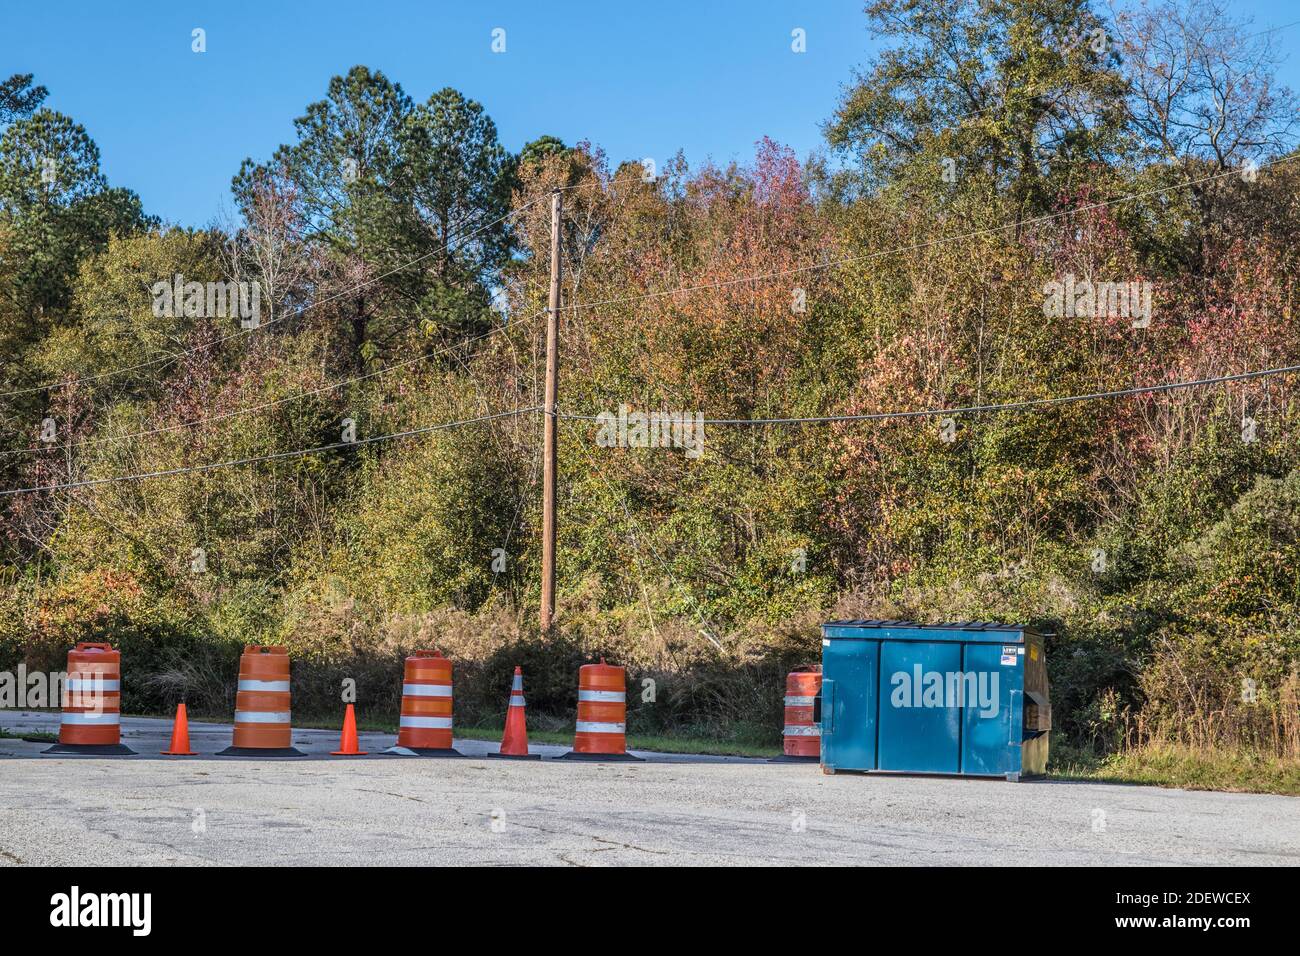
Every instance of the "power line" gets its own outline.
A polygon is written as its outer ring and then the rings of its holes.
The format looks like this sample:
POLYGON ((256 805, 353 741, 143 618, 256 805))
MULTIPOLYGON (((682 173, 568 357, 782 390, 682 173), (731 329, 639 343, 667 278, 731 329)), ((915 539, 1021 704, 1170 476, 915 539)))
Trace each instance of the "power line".
POLYGON ((599 478, 611 495, 616 497, 631 529, 628 536, 634 550, 634 563, 652 631, 658 633, 653 611, 642 567, 642 550, 638 540, 637 530, 641 532, 653 557, 659 565, 661 572, 674 588, 681 588, 701 624, 699 632, 719 651, 725 649, 716 635, 720 631, 707 616, 689 587, 680 583, 672 573, 671 569, 650 540, 645 536, 640 524, 633 515, 629 505, 627 491, 619 493, 596 465, 591 450, 583 448, 584 452, 592 474, 599 478))
POLYGON ((163 470, 57 484, 0 490, 0 497, 30 493, 78 489, 114 483, 205 472, 231 467, 288 459, 410 437, 462 426, 481 423, 540 410, 540 406, 528 406, 474 418, 442 423, 404 431, 314 447, 245 458, 163 470))
MULTIPOLYGON (((1160 393, 1197 387, 1253 380, 1300 372, 1300 365, 1288 366, 1193 380, 1073 395, 996 404, 932 409, 869 413, 847 415, 780 418, 708 418, 700 419, 704 424, 748 426, 759 425, 812 424, 936 417, 1025 410, 1092 400, 1113 399, 1144 394, 1160 393)), ((560 412, 557 416, 563 419, 587 421, 600 421, 601 417, 560 412)))
MULTIPOLYGON (((947 243, 1005 231, 1009 229, 1059 218, 1151 195, 1155 195, 1237 174, 1232 170, 1158 189, 1139 192, 1085 206, 976 231, 957 236, 941 238, 924 243, 884 250, 873 253, 762 274, 758 274, 717 282, 634 296, 602 300, 560 307, 563 310, 575 310, 613 304, 617 304, 682 293, 720 288, 807 271, 815 271, 903 252, 912 251, 947 243)), ((135 433, 131 435, 89 440, 60 448, 78 447, 172 431, 198 424, 229 419, 240 415, 273 407, 350 384, 433 357, 438 354, 446 354, 444 350, 340 383, 250 408, 177 425, 135 433)), ((45 386, 37 386, 12 392, 0 393, 0 398, 37 391, 47 387, 60 387, 147 367, 203 349, 251 331, 246 329, 206 345, 122 369, 111 370, 100 374, 45 386)), ((306 310, 357 290, 396 272, 409 267, 437 253, 431 252, 357 286, 310 304, 299 310, 298 314, 306 310)), ((518 214, 540 201, 539 196, 503 216, 465 236, 455 238, 469 238, 481 231, 518 214)), ((0 451, 0 455, 7 455, 42 451, 55 446, 46 446, 4 451, 0 451)), ((599 185, 596 180, 557 188, 560 191, 599 185)), ((1297 157, 1285 157, 1262 165, 1279 165, 1297 157)), ((289 316, 283 316, 272 322, 281 321, 289 316)), ((721 421, 718 423, 737 423, 741 422, 721 421)), ((538 317, 534 314, 529 320, 538 317)))
POLYGON ((1250 39, 1267 34, 1281 31, 1300 24, 1300 19, 1280 26, 1270 28, 1248 35, 1241 39, 1250 39))
MULTIPOLYGON (((649 293, 578 303, 561 307, 561 311, 570 311, 622 304, 700 291, 712 290, 783 277, 795 274, 819 271, 907 252, 917 251, 950 243, 999 233, 1024 226, 1034 225, 1142 198, 1158 195, 1227 177, 1240 175, 1242 171, 1233 169, 1163 187, 1131 193, 1108 200, 956 235, 869 253, 710 283, 706 283, 649 293)), ((1291 155, 1259 164, 1258 169, 1295 161, 1300 155, 1291 155)))
MULTIPOLYGON (((67 451, 87 446, 120 442, 222 421, 262 411, 336 390, 444 355, 512 328, 516 322, 499 326, 459 343, 357 376, 274 400, 220 414, 121 435, 112 435, 60 445, 56 444, 0 451, 0 456, 5 456, 54 450, 67 451)), ((542 310, 518 321, 531 322, 546 312, 542 310)))
MULTIPOLYGON (((1020 410, 1091 400, 1108 399, 1256 379, 1300 371, 1299 365, 1217 377, 1060 397, 989 405, 836 416, 818 416, 791 418, 703 419, 705 424, 746 426, 752 425, 806 424, 914 418, 1020 410)), ((1232 170, 1166 187, 1138 192, 1081 207, 951 237, 839 260, 678 289, 560 307, 573 310, 729 286, 802 272, 822 269, 1004 231, 1008 229, 1050 220, 1214 180, 1239 173, 1232 170)), ((420 434, 430 431, 541 410, 541 406, 532 406, 503 413, 365 439, 270 455, 148 473, 45 486, 0 490, 0 496, 87 487, 108 483, 207 471, 215 469, 295 457, 420 434)), ((343 382, 264 405, 270 407, 372 377, 429 357, 424 356, 343 382)), ((210 418, 154 431, 164 431, 212 420, 220 420, 260 409, 256 407, 210 418)), ((539 201, 539 197, 469 234, 474 234, 523 211, 539 201)), ((596 421, 599 416, 557 412, 557 417, 562 419, 596 421)), ((40 386, 22 391, 35 391, 45 387, 59 387, 90 379, 76 379, 50 386, 40 386)), ((1293 156, 1268 162, 1261 166, 1279 165, 1297 158, 1293 156)), ((187 354, 183 352, 132 368, 143 367, 187 354)), ((384 275, 390 275, 434 254, 430 253, 384 275)), ((354 288, 360 288, 385 276, 378 276, 354 288)), ((125 370, 112 370, 104 375, 120 373, 125 370)), ((19 393, 0 393, 0 397, 19 393)))
MULTIPOLYGON (((91 382, 146 369, 215 347, 223 343, 304 313, 311 309, 351 294, 437 255, 448 253, 452 239, 466 240, 522 212, 544 198, 540 196, 463 236, 448 236, 442 248, 426 253, 388 271, 326 297, 315 301, 255 327, 246 328, 209 342, 137 364, 108 370, 99 373, 2 392, 0 398, 8 398, 68 387, 86 382, 91 382)), ((458 224, 454 229, 459 230, 463 224, 458 224)))

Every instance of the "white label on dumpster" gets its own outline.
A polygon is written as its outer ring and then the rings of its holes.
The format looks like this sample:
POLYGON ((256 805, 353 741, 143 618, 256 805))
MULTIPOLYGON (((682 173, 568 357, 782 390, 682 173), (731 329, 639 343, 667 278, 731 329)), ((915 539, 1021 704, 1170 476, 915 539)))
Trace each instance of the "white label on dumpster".
POLYGON ((1004 645, 1002 648, 1001 665, 1015 665, 1017 662, 1017 653, 1018 649, 1015 645, 1010 646, 1004 645))
POLYGON ((829 639, 823 639, 822 642, 822 646, 827 647, 829 647, 831 643, 829 639))

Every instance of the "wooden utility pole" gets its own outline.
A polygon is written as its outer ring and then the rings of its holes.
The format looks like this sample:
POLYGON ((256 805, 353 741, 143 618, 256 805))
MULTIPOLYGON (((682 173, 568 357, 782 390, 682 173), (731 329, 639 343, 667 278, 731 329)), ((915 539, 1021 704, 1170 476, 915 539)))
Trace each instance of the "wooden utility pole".
POLYGON ((540 622, 543 631, 549 631, 552 625, 555 607, 556 570, 555 566, 556 524, 555 504, 557 484, 557 432, 558 330, 561 299, 561 192, 557 189, 552 193, 551 214, 551 265, 547 329, 546 374, 544 406, 544 448, 542 552, 540 622))

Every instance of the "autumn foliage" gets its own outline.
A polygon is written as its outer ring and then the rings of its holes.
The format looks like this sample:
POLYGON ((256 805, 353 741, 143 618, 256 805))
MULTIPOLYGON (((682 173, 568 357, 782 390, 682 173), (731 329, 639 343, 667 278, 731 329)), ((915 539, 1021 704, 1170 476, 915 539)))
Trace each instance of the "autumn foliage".
MULTIPOLYGON (((540 418, 533 412, 349 448, 151 478, 24 493, 0 499, 0 665, 55 662, 73 640, 109 639, 123 647, 130 710, 159 710, 184 697, 215 714, 227 706, 237 645, 285 642, 295 651, 296 710, 330 709, 340 676, 358 678, 362 713, 392 714, 402 654, 431 643, 460 660, 457 721, 499 720, 499 694, 516 662, 530 668, 530 721, 565 718, 577 664, 600 652, 659 682, 659 700, 632 706, 634 729, 777 739, 783 672, 819 656, 817 624, 834 617, 1025 621, 1047 632, 1057 730, 1100 752, 1158 740, 1300 755, 1300 382, 1295 373, 1004 411, 981 408, 1300 366, 1296 327, 1300 170, 1282 150, 1252 179, 1191 147, 1174 161, 1127 147, 1141 129, 1122 109, 1070 140, 1070 111, 1044 113, 1070 143, 1034 169, 999 160, 1023 146, 1020 125, 961 126, 953 110, 919 116, 879 99, 912 91, 907 75, 849 93, 828 130, 840 153, 804 158, 765 138, 745 163, 691 165, 679 155, 648 179, 640 163, 613 164, 598 147, 543 138, 507 158, 479 106, 445 90, 417 108, 384 75, 356 68, 300 121, 300 140, 236 178, 241 217, 224 228, 185 231, 142 220, 114 224, 67 265, 42 263, 51 299, 2 298, 3 487, 36 488, 187 468, 337 444, 346 418, 363 439, 540 405, 552 189, 564 200, 560 473, 559 620, 554 634, 538 633, 540 418), (155 316, 148 285, 173 275, 263 280, 274 322, 244 335, 228 321, 155 316), (704 414, 706 450, 600 447, 592 416, 620 407, 704 414), (1120 315, 1047 315, 1044 285, 1062 277, 1151 284, 1154 311, 1145 328, 1120 315), (378 102, 400 161, 372 152, 356 181, 319 195, 321 170, 351 154, 343 117, 378 102), (435 180, 445 130, 472 129, 480 153, 461 170, 473 189, 435 180), (390 268, 449 236, 466 244, 407 273, 390 268), (502 208, 513 213, 486 238, 449 225, 460 215, 479 225, 502 208), (940 177, 945 149, 966 164, 956 183, 940 177), (39 439, 45 418, 59 425, 55 443, 39 439)), ((1087 97, 1111 95, 1129 81, 1119 60, 1031 57, 1039 80, 1087 97)), ((23 288, 11 255, 27 225, 13 196, 0 202, 0 287, 23 288)))

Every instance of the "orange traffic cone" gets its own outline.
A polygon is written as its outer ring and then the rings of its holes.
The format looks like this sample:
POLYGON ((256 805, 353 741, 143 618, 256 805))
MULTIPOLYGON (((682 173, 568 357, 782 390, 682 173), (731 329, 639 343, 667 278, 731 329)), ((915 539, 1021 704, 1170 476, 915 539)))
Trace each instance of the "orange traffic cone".
POLYGON ((348 703, 346 709, 340 744, 340 750, 332 752, 332 755, 366 755, 366 752, 360 751, 354 709, 354 704, 348 703))
POLYGON ((505 727, 499 752, 487 756, 517 759, 541 759, 541 754, 529 754, 526 725, 525 706, 522 684, 522 667, 516 666, 514 673, 505 727))
POLYGON ((198 754, 190 750, 187 711, 185 703, 178 704, 169 750, 160 752, 164 755, 185 756, 193 756, 198 754))

